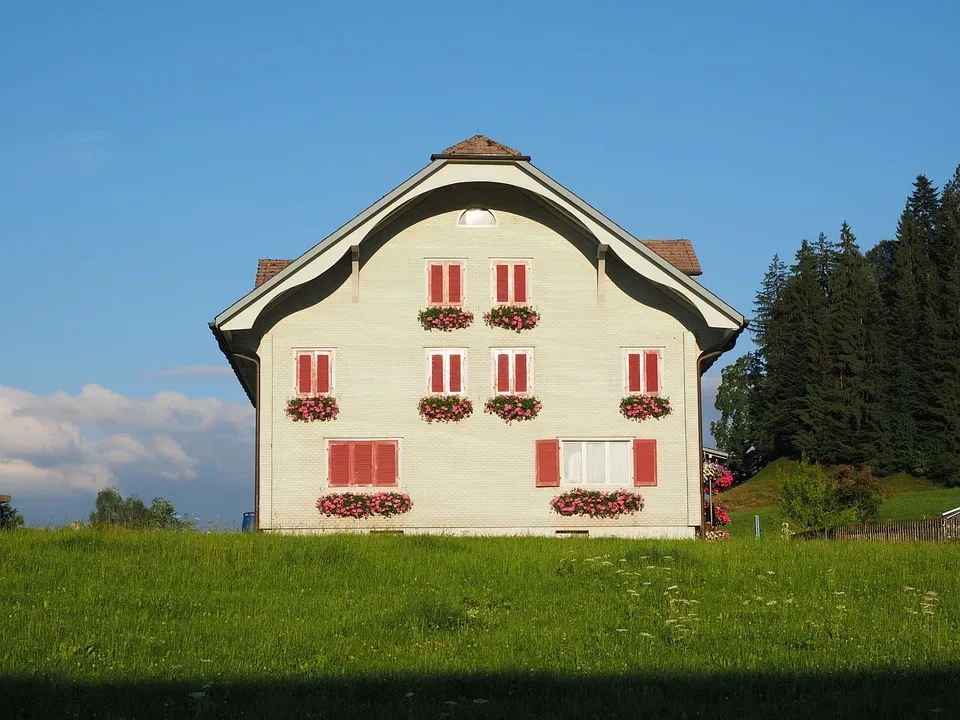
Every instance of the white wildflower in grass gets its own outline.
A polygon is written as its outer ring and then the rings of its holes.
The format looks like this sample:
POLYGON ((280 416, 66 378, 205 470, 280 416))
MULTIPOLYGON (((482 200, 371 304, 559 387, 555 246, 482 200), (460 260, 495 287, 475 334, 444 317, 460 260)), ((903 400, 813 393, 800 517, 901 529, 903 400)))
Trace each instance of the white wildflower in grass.
POLYGON ((203 699, 206 695, 206 693, 201 691, 197 691, 189 694, 189 697, 195 700, 199 700, 203 699))
POLYGON ((617 627, 616 632, 627 632, 627 628, 618 628, 617 627))
POLYGON ((774 575, 775 573, 774 571, 770 570, 768 570, 767 573, 769 575, 774 575))
POLYGON ((487 699, 479 698, 475 698, 473 701, 474 704, 479 704, 477 705, 489 703, 487 699))
POLYGON ((668 592, 670 590, 674 590, 678 589, 678 586, 676 585, 672 585, 667 588, 668 592))
POLYGON ((653 636, 652 634, 645 632, 641 632, 640 635, 644 637, 652 638, 653 636))

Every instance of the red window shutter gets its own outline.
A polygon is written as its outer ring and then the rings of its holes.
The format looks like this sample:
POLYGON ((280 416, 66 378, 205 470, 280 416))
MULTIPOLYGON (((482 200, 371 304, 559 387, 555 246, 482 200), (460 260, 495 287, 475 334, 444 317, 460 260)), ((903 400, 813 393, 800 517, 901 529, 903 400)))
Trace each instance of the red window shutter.
POLYGON ((509 293, 509 266, 504 264, 498 264, 495 269, 496 283, 496 301, 499 303, 506 303, 510 302, 509 293))
POLYGON ((515 355, 515 367, 514 390, 517 393, 525 393, 527 390, 527 355, 524 353, 519 353, 515 355))
POLYGON ((297 390, 299 394, 308 395, 312 393, 312 374, 313 357, 312 353, 302 353, 297 356, 298 377, 297 384, 297 390))
POLYGON ((633 442, 634 486, 657 486, 657 441, 653 439, 635 439, 633 442))
POLYGON ((509 354, 497 354, 497 373, 496 384, 497 392, 510 392, 509 361, 509 354))
POLYGON ((513 302, 520 303, 525 303, 527 300, 527 266, 523 263, 513 265, 514 273, 514 295, 513 302))
POLYGON ((318 354, 316 358, 316 393, 319 394, 330 392, 330 359, 329 355, 323 354, 318 354))
POLYGON ((628 393, 639 393, 641 389, 640 355, 637 353, 628 353, 628 393))
POLYGON ((449 357, 449 392, 458 394, 461 390, 461 356, 458 354, 451 354, 449 357))
POLYGON ((558 487, 560 483, 560 441, 556 439, 536 440, 536 487, 558 487))
POLYGON ((398 445, 396 441, 376 442, 376 474, 374 484, 378 486, 396 486, 398 478, 398 445))
POLYGON ((437 304, 442 304, 444 301, 444 285, 443 283, 444 269, 443 265, 437 264, 431 264, 429 267, 429 293, 430 303, 437 304))
POLYGON ((444 359, 442 354, 431 354, 431 392, 440 393, 444 392, 444 359))
POLYGON ((659 371, 659 353, 656 351, 646 351, 644 355, 645 392, 656 394, 660 392, 659 371))
POLYGON ((350 485, 350 443, 342 442, 329 442, 328 471, 328 482, 331 487, 344 487, 350 485))
POLYGON ((354 456, 354 475, 352 484, 357 485, 372 485, 374 482, 374 458, 375 442, 353 442, 354 456))
POLYGON ((458 305, 462 303, 462 267, 458 264, 452 264, 448 266, 448 300, 450 304, 458 305))

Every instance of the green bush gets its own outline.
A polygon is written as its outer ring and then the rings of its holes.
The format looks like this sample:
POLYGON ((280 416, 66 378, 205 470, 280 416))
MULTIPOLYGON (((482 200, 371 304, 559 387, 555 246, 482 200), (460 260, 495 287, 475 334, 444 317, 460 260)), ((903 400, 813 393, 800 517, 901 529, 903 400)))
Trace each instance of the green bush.
POLYGON ((21 514, 7 502, 0 502, 0 531, 5 530, 13 530, 24 525, 24 520, 21 514))
POLYGON ((782 485, 778 503, 779 511, 787 521, 802 528, 827 528, 858 522, 878 521, 881 498, 879 481, 868 466, 859 470, 847 465, 837 467, 833 472, 829 472, 820 465, 803 461, 788 471, 778 468, 778 478, 782 485))

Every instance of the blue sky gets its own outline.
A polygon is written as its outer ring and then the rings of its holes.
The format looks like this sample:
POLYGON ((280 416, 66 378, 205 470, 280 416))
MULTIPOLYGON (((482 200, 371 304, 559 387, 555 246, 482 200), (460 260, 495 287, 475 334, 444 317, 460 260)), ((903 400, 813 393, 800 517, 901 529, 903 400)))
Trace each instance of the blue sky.
MULTIPOLYGON (((147 497, 160 493, 202 519, 235 522, 251 505, 252 411, 207 329, 207 322, 251 287, 257 257, 295 257, 428 162, 429 155, 479 131, 531 155, 534 163, 639 237, 691 237, 705 270, 702 282, 749 316, 758 282, 774 253, 790 257, 801 239, 823 231, 835 237, 846 219, 865 248, 891 235, 913 177, 922 171, 940 186, 960 160, 959 4, 946 2, 668 3, 371 3, 53 2, 8 0, 0 8, 0 323, 5 339, 0 357, 0 491, 9 486, 31 523, 59 522, 88 514, 96 488, 107 482, 147 497)), ((725 362, 750 349, 743 341, 725 362)))

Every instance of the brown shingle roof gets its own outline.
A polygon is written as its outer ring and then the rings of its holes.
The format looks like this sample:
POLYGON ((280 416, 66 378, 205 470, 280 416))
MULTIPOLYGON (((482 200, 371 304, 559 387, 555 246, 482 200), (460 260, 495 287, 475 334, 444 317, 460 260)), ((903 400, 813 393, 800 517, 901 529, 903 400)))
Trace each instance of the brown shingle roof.
POLYGON ((642 240, 643 244, 686 275, 691 276, 698 276, 702 274, 702 270, 690 240, 680 239, 678 240, 642 240))
POLYGON ((292 260, 278 259, 259 259, 258 264, 255 282, 255 288, 263 284, 292 263, 292 260))
POLYGON ((454 159, 471 158, 475 159, 492 158, 499 158, 521 160, 529 160, 529 157, 516 150, 491 139, 483 135, 476 135, 446 149, 441 153, 432 155, 430 159, 454 159))

